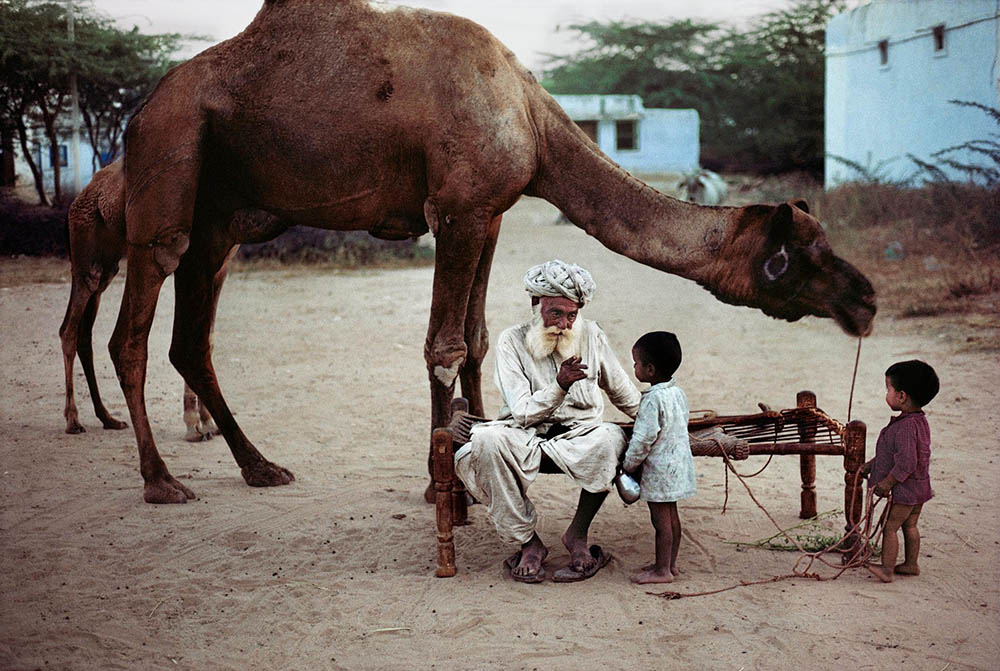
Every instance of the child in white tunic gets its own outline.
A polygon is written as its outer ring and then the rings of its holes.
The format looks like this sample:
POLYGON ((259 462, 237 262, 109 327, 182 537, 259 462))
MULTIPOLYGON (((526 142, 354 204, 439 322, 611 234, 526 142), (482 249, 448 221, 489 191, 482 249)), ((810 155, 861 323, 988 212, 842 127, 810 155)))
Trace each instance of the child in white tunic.
POLYGON ((671 582, 677 573, 676 561, 681 535, 681 527, 676 504, 678 500, 694 496, 696 492, 695 473, 688 432, 689 410, 685 392, 674 383, 673 375, 681 363, 681 348, 674 333, 659 331, 645 334, 634 345, 632 351, 635 376, 641 382, 652 383, 651 387, 643 393, 630 442, 624 456, 622 470, 640 481, 640 499, 647 501, 655 534, 656 562, 640 569, 631 579, 638 584, 671 582))

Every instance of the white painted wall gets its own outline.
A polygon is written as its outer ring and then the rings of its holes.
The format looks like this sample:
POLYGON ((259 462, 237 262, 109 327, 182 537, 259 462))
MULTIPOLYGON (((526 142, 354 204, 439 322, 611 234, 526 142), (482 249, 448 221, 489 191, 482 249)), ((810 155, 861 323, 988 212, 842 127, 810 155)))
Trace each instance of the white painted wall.
POLYGON ((556 100, 574 121, 597 121, 598 146, 614 161, 626 170, 636 174, 686 172, 698 169, 700 150, 700 124, 698 112, 692 109, 673 109, 645 108, 638 95, 554 95, 556 100), (617 147, 616 120, 631 119, 637 122, 638 141, 636 149, 619 151, 617 147))
MULTIPOLYGON (((986 139, 999 132, 996 123, 983 111, 947 103, 951 99, 974 101, 992 108, 1000 107, 998 84, 998 56, 1000 0, 877 0, 830 19, 826 34, 825 179, 827 188, 859 177, 858 173, 829 155, 843 156, 887 177, 904 178, 918 169, 907 154, 929 161, 933 152, 976 139, 986 139), (945 25, 945 49, 935 53, 932 28, 940 23, 945 25), (888 63, 881 65, 878 42, 888 40, 888 63)), ((973 155, 966 155, 962 161, 982 162, 973 155)))

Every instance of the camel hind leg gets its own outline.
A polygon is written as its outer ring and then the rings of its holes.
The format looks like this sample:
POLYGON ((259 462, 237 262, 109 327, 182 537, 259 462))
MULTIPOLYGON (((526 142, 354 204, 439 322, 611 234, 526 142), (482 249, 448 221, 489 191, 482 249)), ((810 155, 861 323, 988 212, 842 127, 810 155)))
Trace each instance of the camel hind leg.
MULTIPOLYGON (((184 419, 186 426, 185 440, 189 442, 199 442, 209 440, 220 433, 206 404, 201 400, 190 386, 185 381, 184 388, 184 419)), ((213 345, 214 326, 220 292, 228 272, 228 262, 236 252, 235 246, 223 264, 223 268, 215 276, 213 283, 213 300, 211 310, 210 335, 210 352, 213 345)))
POLYGON ((194 493, 170 474, 156 448, 147 413, 144 393, 148 355, 148 338, 160 290, 167 275, 187 244, 186 235, 171 238, 173 245, 129 245, 125 285, 119 317, 109 345, 112 358, 128 407, 137 442, 140 461, 140 472, 144 481, 144 500, 149 503, 183 503, 194 498, 194 493))
POLYGON ((69 434, 85 433, 85 429, 79 421, 79 415, 75 400, 73 370, 78 347, 80 323, 93 295, 92 291, 85 281, 74 274, 71 287, 70 297, 65 316, 59 330, 64 362, 65 388, 65 396, 64 415, 66 422, 65 432, 69 434))
POLYGON ((101 294, 118 271, 116 267, 104 267, 98 280, 92 274, 86 276, 74 271, 71 287, 71 292, 65 316, 59 330, 63 354, 65 379, 65 402, 66 434, 83 433, 85 429, 79 420, 79 415, 75 400, 73 373, 75 358, 79 356, 85 375, 96 415, 106 429, 122 429, 127 427, 126 423, 112 417, 102 402, 94 371, 92 337, 94 323, 99 307, 101 294))
POLYGON ((170 360, 215 420, 235 459, 247 484, 253 486, 273 486, 289 484, 295 479, 291 472, 265 459, 241 430, 221 393, 212 362, 212 332, 216 307, 230 254, 210 251, 213 245, 208 242, 196 241, 182 260, 175 274, 176 301, 170 360))
POLYGON ((103 403, 97 382, 93 360, 93 347, 92 340, 93 328, 100 303, 101 294, 112 277, 107 277, 101 284, 97 292, 92 295, 84 311, 80 325, 78 340, 77 351, 88 385, 95 413, 105 429, 112 430, 120 430, 128 427, 127 423, 114 418, 106 408, 103 403))

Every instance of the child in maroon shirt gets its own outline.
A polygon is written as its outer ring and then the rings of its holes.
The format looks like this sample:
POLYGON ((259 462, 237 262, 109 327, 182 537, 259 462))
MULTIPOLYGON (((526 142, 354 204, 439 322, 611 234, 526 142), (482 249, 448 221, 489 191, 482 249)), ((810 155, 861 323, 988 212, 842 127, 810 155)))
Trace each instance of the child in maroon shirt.
POLYGON ((922 361, 912 360, 894 364, 885 371, 886 402, 893 411, 900 411, 879 434, 874 458, 865 464, 862 473, 868 476, 869 484, 879 496, 892 496, 889 512, 883 531, 881 559, 881 566, 868 565, 868 569, 883 582, 892 582, 894 574, 919 575, 918 559, 920 539, 917 523, 923 504, 933 496, 929 480, 930 429, 922 408, 933 399, 939 389, 939 381, 933 368, 922 361), (904 539, 904 562, 896 566, 898 543, 897 532, 901 527, 904 539))

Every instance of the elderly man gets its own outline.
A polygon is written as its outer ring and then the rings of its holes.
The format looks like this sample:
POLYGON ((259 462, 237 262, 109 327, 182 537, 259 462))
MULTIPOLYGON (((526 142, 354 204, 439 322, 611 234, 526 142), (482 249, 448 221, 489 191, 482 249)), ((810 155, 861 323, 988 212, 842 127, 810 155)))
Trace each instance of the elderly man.
POLYGON ((555 260, 531 268, 525 276, 526 289, 531 296, 533 317, 526 323, 506 329, 497 341, 495 380, 504 402, 498 420, 477 425, 469 442, 455 454, 456 471, 470 493, 487 506, 487 513, 504 541, 521 543, 521 549, 505 562, 514 580, 540 583, 546 575, 542 564, 548 551, 536 532, 537 514, 526 493, 547 458, 582 488, 576 513, 561 540, 571 555, 570 565, 556 572, 553 580, 569 582, 589 578, 608 562, 610 555, 587 543, 589 526, 606 497, 627 442, 619 425, 601 421, 604 409, 603 390, 614 405, 634 418, 641 396, 611 350, 606 335, 596 323, 577 316, 591 298, 596 287, 589 273, 581 267, 555 260))

